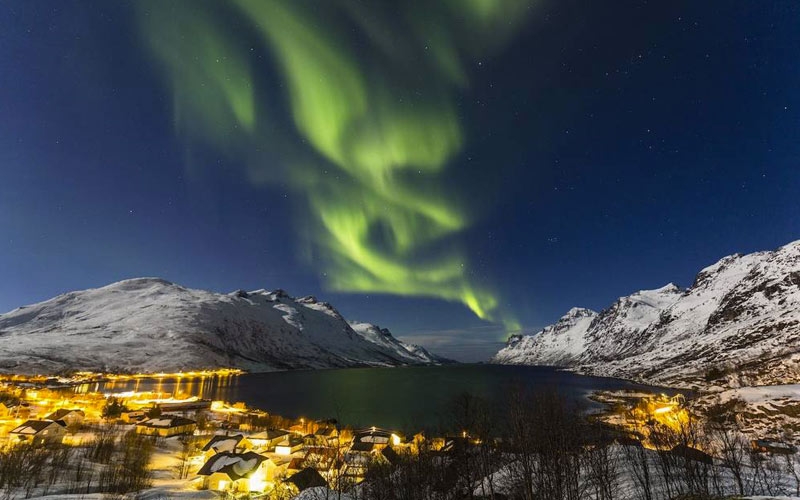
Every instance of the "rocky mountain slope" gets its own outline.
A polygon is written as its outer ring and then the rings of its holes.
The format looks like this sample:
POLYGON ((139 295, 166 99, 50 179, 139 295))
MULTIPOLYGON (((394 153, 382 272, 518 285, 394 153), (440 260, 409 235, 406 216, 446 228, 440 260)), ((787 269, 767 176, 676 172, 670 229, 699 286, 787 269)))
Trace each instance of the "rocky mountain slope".
POLYGON ((67 370, 87 370, 121 372, 147 372, 229 367, 258 371, 283 369, 364 366, 385 366, 438 363, 438 359, 420 347, 402 343, 385 330, 363 322, 352 326, 330 305, 310 297, 294 299, 281 290, 236 291, 227 295, 191 289, 159 279, 140 278, 118 282, 101 288, 67 293, 44 302, 19 308, 0 316, 0 371, 20 373, 54 373, 67 370))
POLYGON ((683 290, 671 284, 656 290, 641 291, 619 299, 609 308, 599 313, 583 309, 573 309, 555 324, 529 336, 515 336, 492 358, 492 362, 507 364, 536 364, 568 367, 582 372, 686 387, 713 384, 730 387, 749 385, 792 383, 800 381, 800 240, 774 251, 729 256, 700 271, 691 287, 683 290))

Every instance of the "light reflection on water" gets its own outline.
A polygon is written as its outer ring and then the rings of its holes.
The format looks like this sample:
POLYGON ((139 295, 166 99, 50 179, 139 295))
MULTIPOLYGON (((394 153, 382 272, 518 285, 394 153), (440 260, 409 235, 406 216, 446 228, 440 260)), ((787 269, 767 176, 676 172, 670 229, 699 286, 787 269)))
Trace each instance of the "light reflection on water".
POLYGON ((529 390, 555 390, 570 401, 588 408, 598 406, 585 397, 595 391, 620 389, 649 390, 655 389, 622 380, 582 376, 546 367, 483 365, 451 365, 435 367, 368 368, 296 371, 217 376, 122 380, 88 384, 76 388, 78 392, 97 391, 105 393, 142 392, 155 392, 178 398, 193 396, 205 399, 244 402, 249 406, 287 417, 334 418, 343 423, 358 426, 374 425, 403 430, 437 427, 442 422, 449 403, 458 395, 466 392, 485 399, 499 412, 508 405, 510 394, 517 386, 529 390))

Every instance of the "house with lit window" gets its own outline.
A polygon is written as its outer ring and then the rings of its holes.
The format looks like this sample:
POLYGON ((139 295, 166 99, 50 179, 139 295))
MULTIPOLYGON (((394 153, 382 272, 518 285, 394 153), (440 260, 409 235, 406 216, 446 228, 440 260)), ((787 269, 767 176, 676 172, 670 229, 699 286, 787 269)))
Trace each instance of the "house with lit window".
POLYGON ((78 409, 67 409, 61 408, 45 417, 45 419, 54 421, 63 420, 67 426, 79 425, 82 424, 85 418, 85 411, 78 409))
POLYGON ((250 441, 241 434, 231 435, 218 435, 213 436, 210 441, 205 444, 202 449, 206 460, 210 458, 214 455, 221 452, 242 453, 251 450, 253 447, 250 441))
POLYGON ((249 441, 250 441, 255 449, 268 451, 269 450, 273 450, 277 445, 286 440, 291 436, 291 432, 286 430, 278 429, 269 429, 269 430, 256 433, 248 436, 249 441))
POLYGON ((318 471, 310 467, 308 467, 287 478, 286 484, 290 484, 295 493, 300 493, 306 490, 318 487, 327 487, 328 483, 325 479, 318 471))
POLYGON ((313 434, 313 444, 324 446, 335 446, 339 439, 339 432, 337 428, 330 426, 328 427, 319 427, 313 434))
POLYGON ((173 416, 164 416, 156 418, 152 418, 136 424, 136 432, 140 434, 163 437, 169 437, 178 435, 191 434, 197 429, 197 425, 195 421, 183 417, 173 416))
POLYGON ((29 420, 9 432, 9 441, 13 443, 42 444, 60 443, 63 439, 66 433, 66 424, 62 421, 38 420, 29 420))
POLYGON ((272 486, 271 479, 275 477, 274 473, 270 473, 270 465, 274 466, 267 457, 251 451, 243 453, 221 452, 214 455, 206 461, 197 474, 202 480, 201 488, 218 491, 249 493, 254 492, 262 492, 272 486))
POLYGON ((286 439, 278 444, 275 449, 275 453, 279 455, 290 455, 294 453, 298 452, 302 450, 304 445, 304 440, 301 438, 292 436, 286 439))

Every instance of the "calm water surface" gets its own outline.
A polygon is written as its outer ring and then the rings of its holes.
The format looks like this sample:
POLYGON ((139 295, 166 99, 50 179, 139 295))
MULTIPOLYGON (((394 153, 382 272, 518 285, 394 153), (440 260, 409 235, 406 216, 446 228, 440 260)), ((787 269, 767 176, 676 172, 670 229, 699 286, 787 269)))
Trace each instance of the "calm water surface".
POLYGON ((404 430, 434 428, 442 423, 449 403, 458 395, 467 392, 487 400, 500 411, 507 405, 511 392, 520 386, 531 390, 554 389, 569 400, 590 408, 598 406, 586 398, 592 391, 621 389, 656 390, 650 387, 615 379, 582 376, 546 367, 487 365, 452 365, 428 367, 364 368, 246 374, 227 378, 144 380, 93 385, 90 389, 105 392, 119 392, 131 390, 164 392, 175 395, 195 395, 203 398, 233 402, 241 401, 250 406, 287 417, 332 418, 353 426, 375 426, 404 430))

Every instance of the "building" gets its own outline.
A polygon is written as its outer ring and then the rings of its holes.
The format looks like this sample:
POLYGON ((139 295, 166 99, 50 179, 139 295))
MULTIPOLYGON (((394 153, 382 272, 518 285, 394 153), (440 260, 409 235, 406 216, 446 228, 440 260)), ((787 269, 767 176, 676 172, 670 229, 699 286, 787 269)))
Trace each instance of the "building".
POLYGON ((63 420, 67 426, 79 425, 82 424, 85 418, 85 412, 80 409, 65 409, 61 408, 45 417, 45 419, 54 421, 63 420))
POLYGON ((301 450, 302 450, 304 443, 303 439, 298 437, 289 437, 283 441, 278 444, 275 449, 275 453, 279 455, 290 455, 301 450))
POLYGON ((291 476, 285 482, 292 484, 298 493, 310 488, 319 487, 327 487, 328 485, 325 479, 321 476, 319 472, 309 466, 291 476))
POLYGON ((679 457, 688 460, 709 465, 713 465, 713 457, 700 450, 680 443, 670 450, 670 454, 676 457, 679 457))
POLYGON ((305 467, 312 467, 319 472, 325 477, 329 477, 334 470, 338 470, 341 465, 339 451, 336 447, 314 446, 306 449, 303 463, 305 467))
POLYGON ((269 430, 249 435, 248 438, 255 448, 261 450, 272 450, 280 443, 286 440, 290 437, 291 433, 290 431, 279 429, 271 429, 269 430))
POLYGON ((29 420, 9 432, 9 437, 10 441, 18 443, 36 444, 53 443, 60 443, 63 439, 66 433, 66 424, 62 421, 38 420, 29 420))
POLYGON ((241 434, 235 435, 215 435, 202 449, 205 459, 207 460, 217 453, 225 452, 236 453, 242 453, 253 448, 251 442, 241 434))
POLYGON ((130 424, 137 424, 147 420, 147 417, 144 411, 140 410, 131 410, 127 411, 120 412, 120 421, 130 424))
POLYGON ((777 441, 759 439, 751 441, 751 446, 754 451, 762 453, 770 453, 787 455, 791 455, 797 453, 797 448, 791 444, 777 441))
POLYGON ((355 432, 353 438, 353 443, 370 443, 374 444, 376 448, 381 449, 389 445, 398 446, 402 442, 402 438, 396 433, 388 430, 372 427, 367 429, 363 429, 355 432))
POLYGON ((136 424, 136 432, 140 434, 164 437, 169 437, 173 436, 193 433, 196 429, 197 425, 195 421, 186 418, 173 416, 165 416, 157 418, 152 418, 136 424))
POLYGON ((330 427, 321 427, 316 430, 313 434, 313 438, 314 444, 325 446, 332 446, 336 445, 339 439, 339 431, 334 427, 328 426, 330 427))
POLYGON ((202 488, 219 491, 242 492, 247 493, 264 491, 269 485, 267 481, 267 457, 254 452, 250 451, 243 453, 222 452, 211 456, 196 474, 203 477, 202 488))

